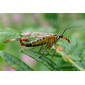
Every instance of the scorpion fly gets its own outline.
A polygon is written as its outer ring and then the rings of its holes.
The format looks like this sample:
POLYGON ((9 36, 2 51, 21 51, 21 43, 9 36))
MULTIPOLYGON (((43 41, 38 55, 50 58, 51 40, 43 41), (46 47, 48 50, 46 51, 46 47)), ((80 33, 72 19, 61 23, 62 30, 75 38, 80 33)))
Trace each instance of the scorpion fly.
POLYGON ((66 39, 64 40, 68 40, 66 41, 70 43, 70 40, 64 36, 64 34, 67 30, 69 28, 66 28, 63 32, 62 34, 55 34, 49 33, 51 34, 46 33, 36 32, 30 32, 22 33, 21 35, 22 37, 21 38, 17 38, 8 40, 5 41, 5 43, 12 41, 19 40, 21 46, 32 47, 41 46, 45 45, 47 49, 48 48, 51 48, 52 46, 56 47, 56 42, 61 38, 66 39), (35 40, 28 40, 33 38, 39 38, 35 40), (29 35, 29 37, 25 37, 26 35, 29 35), (28 43, 26 43, 22 42, 24 41, 28 43), (23 37, 23 36, 24 36, 24 37, 23 37))

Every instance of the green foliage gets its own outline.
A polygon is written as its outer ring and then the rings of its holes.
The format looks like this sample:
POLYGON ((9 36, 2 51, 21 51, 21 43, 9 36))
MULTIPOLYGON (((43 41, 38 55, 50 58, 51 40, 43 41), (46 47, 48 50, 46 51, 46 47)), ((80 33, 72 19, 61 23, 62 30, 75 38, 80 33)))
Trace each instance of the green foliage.
POLYGON ((54 27, 56 27, 54 28, 58 27, 58 14, 56 13, 47 13, 43 14, 43 15, 48 22, 50 24, 54 27))
MULTIPOLYGON (((85 60, 84 56, 85 52, 84 42, 83 41, 78 38, 80 37, 76 37, 73 35, 74 36, 70 37, 71 42, 70 44, 67 42, 63 40, 61 40, 58 42, 56 43, 60 46, 62 46, 60 47, 64 49, 64 51, 63 52, 56 50, 55 56, 54 53, 54 49, 48 49, 48 51, 47 51, 43 48, 41 51, 41 53, 39 53, 39 49, 41 49, 39 47, 29 48, 25 48, 21 49, 18 42, 17 44, 15 40, 15 44, 14 42, 10 42, 10 44, 6 44, 8 45, 6 47, 4 43, 2 46, 2 48, 4 44, 4 48, 0 50, 4 50, 0 52, 0 56, 10 65, 12 66, 15 65, 15 69, 18 70, 32 70, 33 68, 26 64, 19 58, 21 58, 20 56, 22 53, 27 55, 31 57, 39 63, 43 65, 43 67, 45 67, 52 71, 55 70, 84 70, 85 68, 85 63, 84 65, 85 60), (17 52, 17 51, 19 51, 18 55, 17 52), (66 56, 69 58, 64 57, 66 56)), ((3 32, 2 33, 3 35, 3 32)), ((10 33, 11 35, 11 32, 10 33)), ((36 69, 37 71, 37 68, 36 69)))
MULTIPOLYGON (((83 62, 85 62, 84 54, 85 50, 84 42, 80 39, 78 39, 80 38, 73 35, 71 38, 71 43, 70 44, 63 42, 64 43, 60 45, 64 48, 64 52, 63 53, 69 56, 70 59, 75 62, 75 65, 76 63, 78 67, 79 65, 78 69, 82 70, 80 69, 81 67, 84 71, 85 67, 85 64, 83 63, 82 65, 82 61, 83 62)), ((65 58, 65 57, 64 56, 64 58, 65 58)))
POLYGON ((31 71, 33 69, 31 68, 26 64, 18 58, 7 53, 2 51, 0 51, 0 56, 2 56, 2 57, 7 63, 17 70, 21 70, 24 71, 28 70, 31 71), (14 64, 14 67, 13 66, 14 64))
MULTIPOLYGON (((29 27, 31 23, 31 25, 32 25, 31 21, 30 24, 26 23, 27 24, 25 27, 23 23, 23 27, 25 28, 20 29, 16 30, 18 29, 6 28, 8 27, 0 29, 0 66, 3 61, 8 65, 16 70, 29 70, 27 71, 36 70, 34 71, 39 70, 39 71, 43 70, 58 71, 76 71, 80 70, 81 71, 85 70, 85 56, 84 58, 85 52, 85 34, 84 29, 85 25, 84 24, 85 20, 74 20, 75 21, 69 20, 69 17, 72 17, 72 19, 74 18, 68 14, 57 14, 53 13, 55 14, 44 14, 40 15, 45 17, 44 18, 48 23, 51 27, 49 27, 46 29, 42 27, 33 28, 33 26, 29 27), (26 47, 20 46, 19 42, 17 41, 7 43, 3 43, 5 39, 6 40, 14 38, 18 38, 21 37, 20 34, 22 32, 39 32, 56 33, 56 29, 53 29, 59 25, 61 26, 58 27, 63 27, 61 28, 56 28, 63 31, 65 27, 68 22, 68 21, 72 21, 71 24, 72 22, 71 26, 76 25, 76 26, 83 25, 83 28, 81 27, 78 29, 73 28, 73 29, 65 33, 65 36, 70 38, 71 42, 72 43, 69 43, 66 41, 62 39, 60 39, 57 43, 56 41, 56 45, 60 46, 59 49, 57 47, 56 51, 55 53, 54 48, 48 49, 46 51, 46 47, 43 47, 39 53, 39 51, 41 47, 26 47), (27 61, 22 60, 22 55, 24 54, 30 58, 34 59, 35 60, 30 63, 34 65, 35 66, 31 66, 28 62, 30 61, 25 60, 27 61), (58 22, 64 21, 62 18, 66 18, 65 19, 64 26, 62 26, 62 25, 63 24, 58 22), (58 50, 61 49, 64 49, 62 50, 58 50), (35 61, 36 63, 34 64, 35 61)), ((16 24, 13 28, 18 28, 16 24)), ((85 17, 85 14, 82 14, 82 17, 85 17)), ((32 19, 32 15, 30 14, 32 19)), ((74 15, 78 16, 77 14, 74 15)), ((36 20, 35 20, 36 22, 38 21, 36 20)), ((29 16, 28 18, 30 18, 29 16)))
POLYGON ((43 65, 48 66, 46 67, 50 69, 48 70, 59 70, 59 67, 58 69, 57 64, 47 57, 46 58, 45 54, 43 55, 38 52, 37 53, 35 49, 31 50, 27 49, 26 50, 22 50, 22 52, 29 56, 33 58, 40 63, 45 64, 43 65))

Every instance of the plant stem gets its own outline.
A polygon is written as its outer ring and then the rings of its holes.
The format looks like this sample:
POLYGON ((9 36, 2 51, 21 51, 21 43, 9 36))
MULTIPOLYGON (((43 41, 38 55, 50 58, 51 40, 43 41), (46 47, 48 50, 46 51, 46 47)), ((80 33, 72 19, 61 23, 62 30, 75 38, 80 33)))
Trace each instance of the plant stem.
POLYGON ((61 56, 66 58, 69 62, 70 63, 80 70, 81 71, 85 71, 84 69, 80 67, 73 61, 66 55, 61 52, 57 50, 56 50, 61 56))

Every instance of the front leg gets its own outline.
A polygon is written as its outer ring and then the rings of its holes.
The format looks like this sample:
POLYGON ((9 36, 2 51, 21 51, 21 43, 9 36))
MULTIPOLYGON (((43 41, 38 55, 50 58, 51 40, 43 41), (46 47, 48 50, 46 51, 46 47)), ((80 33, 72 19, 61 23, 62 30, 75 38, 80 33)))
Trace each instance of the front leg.
POLYGON ((54 51, 53 56, 55 56, 57 47, 58 47, 56 44, 56 43, 52 46, 54 46, 54 51))

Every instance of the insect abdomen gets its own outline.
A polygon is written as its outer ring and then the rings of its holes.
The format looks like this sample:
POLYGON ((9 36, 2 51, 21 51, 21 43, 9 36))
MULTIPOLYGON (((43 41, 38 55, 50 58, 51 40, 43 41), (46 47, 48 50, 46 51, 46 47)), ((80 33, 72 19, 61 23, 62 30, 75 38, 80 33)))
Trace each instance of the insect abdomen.
POLYGON ((45 40, 41 39, 38 39, 40 40, 36 40, 28 43, 24 46, 31 47, 40 46, 45 44, 45 40))

